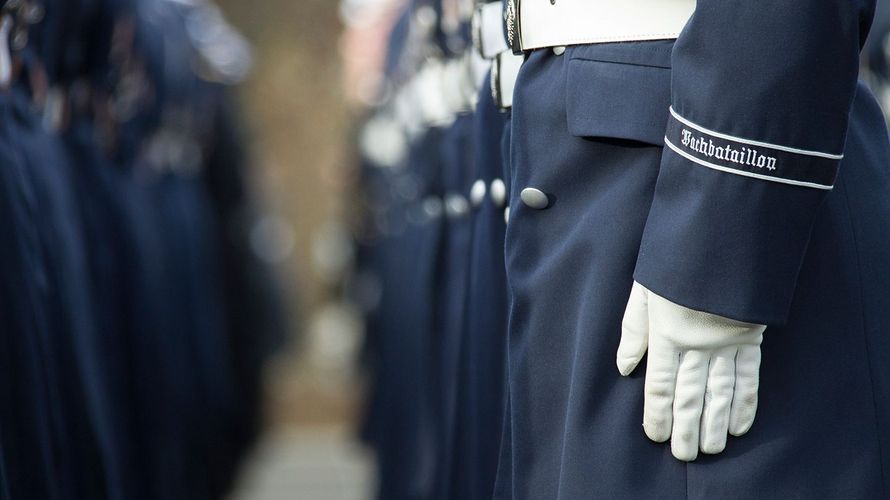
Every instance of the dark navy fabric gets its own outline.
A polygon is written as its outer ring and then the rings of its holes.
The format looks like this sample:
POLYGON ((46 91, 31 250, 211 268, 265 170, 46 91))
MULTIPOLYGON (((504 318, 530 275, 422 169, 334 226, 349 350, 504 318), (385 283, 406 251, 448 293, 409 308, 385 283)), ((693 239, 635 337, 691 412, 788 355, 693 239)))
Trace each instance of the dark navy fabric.
POLYGON ((473 167, 473 115, 467 113, 458 116, 453 124, 445 130, 441 152, 445 211, 445 224, 436 281, 434 285, 434 327, 436 334, 433 345, 435 374, 434 385, 437 440, 436 498, 452 498, 452 472, 457 421, 458 370, 466 317, 466 295, 468 287, 468 262, 472 240, 472 224, 466 197, 472 183, 473 167))
MULTIPOLYGON (((381 471, 378 489, 382 498, 382 491, 391 491, 390 487, 382 486, 385 463, 381 456, 387 406, 385 395, 388 378, 383 374, 387 371, 384 345, 386 340, 385 319, 389 310, 382 304, 388 290, 381 285, 386 275, 388 251, 389 247, 382 223, 381 213, 391 205, 390 186, 391 173, 367 158, 363 158, 361 173, 363 177, 361 185, 367 211, 362 226, 364 241, 358 242, 359 248, 356 259, 356 289, 356 299, 365 309, 365 332, 362 358, 369 380, 369 387, 366 394, 360 432, 361 438, 377 451, 381 471), (368 288, 380 289, 377 294, 368 288)), ((384 62, 381 72, 385 79, 385 85, 392 85, 399 69, 403 53, 408 49, 407 44, 411 24, 414 1, 402 9, 389 35, 384 62)), ((427 183, 417 189, 420 194, 427 194, 431 187, 427 183)))
MULTIPOLYGON (((429 129, 412 149, 412 159, 408 166, 418 180, 422 215, 407 217, 410 244, 396 253, 397 273, 402 273, 404 263, 411 263, 417 274, 408 273, 406 277, 409 281, 402 289, 398 314, 404 314, 409 348, 403 354, 413 358, 407 365, 409 378, 405 381, 412 386, 408 392, 416 416, 414 441, 409 444, 411 452, 405 459, 414 458, 408 469, 413 475, 402 476, 401 481, 408 479, 407 485, 413 498, 433 498, 440 458, 437 454, 439 448, 438 379, 437 364, 440 354, 438 341, 442 334, 443 327, 438 316, 437 305, 441 290, 436 288, 440 278, 439 271, 443 257, 443 247, 446 236, 446 223, 441 202, 445 194, 444 164, 442 149, 445 142, 445 132, 440 129, 429 129), (427 206, 432 201, 433 207, 427 206)), ((406 216, 416 213, 417 205, 408 203, 406 216)))
POLYGON ((56 415, 48 361, 44 356, 48 349, 49 328, 46 321, 48 274, 40 245, 37 223, 39 209, 22 155, 15 148, 13 104, 9 93, 0 96, 0 178, 3 193, 0 197, 0 218, 6 242, 2 247, 3 287, 0 297, 0 319, 3 327, 0 336, 3 373, 1 388, 3 400, 16 403, 3 405, 0 415, 0 430, 3 446, 4 479, 3 490, 7 498, 63 498, 60 484, 44 482, 45 477, 63 477, 58 450, 52 446, 60 434, 56 415))
MULTIPOLYGON (((503 163, 502 180, 505 185, 507 194, 511 192, 511 164, 512 118, 512 110, 505 110, 505 121, 506 121, 501 141, 501 154, 503 163)), ((509 204, 509 196, 505 203, 509 204)))
MULTIPOLYGON (((509 382, 512 378, 510 374, 509 329, 509 310, 512 300, 508 283, 506 289, 506 300, 508 312, 508 323, 504 370, 504 385, 501 389, 504 393, 504 406, 501 416, 500 442, 493 494, 493 498, 509 498, 512 494, 512 407, 510 397, 509 382)), ((503 160, 503 179, 505 183, 507 193, 511 192, 510 174, 511 164, 512 110, 508 110, 506 119, 506 123, 501 141, 501 152, 503 160)))
MULTIPOLYGON (((242 271, 248 256, 225 254, 220 249, 234 239, 244 248, 247 227, 224 234, 219 229, 247 221, 218 190, 244 191, 243 158, 226 155, 236 147, 220 148, 214 140, 244 142, 242 137, 229 134, 221 103, 229 98, 218 84, 203 80, 193 68, 196 49, 185 26, 186 6, 161 0, 49 0, 36 2, 45 13, 15 36, 14 64, 13 83, 0 94, 0 226, 6 239, 0 254, 0 366, 0 497, 4 500, 200 499, 220 497, 232 481, 234 467, 255 428, 260 365, 271 350, 264 320, 269 293, 233 304, 226 299, 245 293, 247 280, 225 280, 221 258, 242 271), (251 341, 241 337, 242 352, 230 351, 229 317, 249 315, 251 341), (237 365, 246 376, 236 389, 234 370, 237 365), (204 164, 227 172, 205 177, 204 164), (158 141, 161 132, 181 142, 158 141), (191 155, 175 154, 184 143, 191 155)), ((253 291, 264 276, 251 274, 253 291)), ((21 2, 8 8, 31 7, 21 2)))
MULTIPOLYGON (((849 2, 775 2, 768 5, 756 1, 729 7, 722 1, 701 1, 672 52, 672 107, 678 115, 700 127, 734 138, 780 146, 798 151, 785 164, 787 170, 811 170, 813 176, 822 178, 819 169, 836 168, 840 160, 832 159, 833 167, 825 167, 825 154, 842 155, 855 91, 860 49, 865 42, 874 9, 873 0, 858 0, 849 2), (732 29, 724 23, 732 18, 732 29)), ((657 192, 640 253, 636 279, 655 292, 681 305, 752 323, 783 324, 795 293, 795 286, 815 216, 829 191, 734 175, 729 176, 695 162, 668 148, 662 165, 657 192)))
MULTIPOLYGON (((380 272, 382 297, 379 307, 372 319, 378 352, 375 403, 375 410, 371 424, 379 465, 378 498, 409 499, 430 498, 434 491, 439 435, 438 394, 434 388, 438 355, 435 342, 442 328, 435 321, 437 267, 440 261, 444 226, 441 203, 443 191, 440 151, 443 139, 442 129, 432 129, 423 134, 409 151, 404 170, 394 175, 404 180, 411 178, 416 182, 416 195, 413 201, 390 191, 383 239, 376 250, 378 255, 375 267, 380 272), (424 202, 439 202, 434 207, 424 207, 424 202)), ((390 187, 401 182, 390 179, 390 187)))
POLYGON ((6 470, 5 461, 5 457, 2 442, 0 442, 0 498, 9 498, 9 483, 8 474, 6 470))
MULTIPOLYGON (((361 179, 362 193, 366 207, 365 219, 361 225, 364 239, 357 242, 355 299, 365 310, 365 330, 361 361, 369 381, 362 412, 359 434, 361 439, 373 449, 376 454, 379 470, 378 474, 377 497, 382 498, 396 494, 398 465, 390 466, 391 461, 399 452, 391 453, 384 449, 389 438, 387 421, 393 406, 389 393, 392 368, 389 364, 391 353, 386 325, 391 308, 390 290, 383 286, 383 281, 386 277, 393 245, 384 233, 381 213, 392 204, 389 190, 390 172, 367 158, 362 158, 361 179)), ((402 8, 387 39, 386 52, 381 72, 387 86, 394 84, 394 79, 401 65, 402 55, 406 51, 411 25, 414 1, 402 8)), ((417 190, 425 194, 428 186, 417 190)))
POLYGON ((118 477, 105 477, 116 472, 122 456, 115 448, 120 441, 115 434, 113 410, 104 395, 96 327, 88 288, 85 248, 80 220, 71 186, 71 172, 65 160, 60 141, 48 134, 32 110, 30 98, 18 90, 13 94, 16 106, 14 136, 25 160, 25 165, 39 208, 36 224, 47 269, 47 296, 50 351, 45 354, 55 376, 54 386, 56 402, 60 409, 60 420, 64 422, 62 442, 56 445, 65 449, 61 464, 69 471, 71 483, 62 487, 76 498, 100 497, 109 488, 116 490, 118 477))
POLYGON ((184 413, 176 420, 186 444, 183 468, 191 472, 182 478, 187 483, 182 495, 203 498, 210 497, 210 479, 220 457, 215 453, 213 436, 223 435, 232 412, 231 397, 227 390, 231 385, 231 374, 225 361, 228 357, 220 335, 222 318, 213 271, 216 264, 208 244, 213 238, 204 228, 213 227, 205 221, 209 216, 206 203, 196 179, 167 175, 157 181, 157 185, 151 189, 162 234, 176 234, 180 237, 164 239, 167 280, 166 296, 170 314, 176 321, 164 334, 168 345, 164 350, 166 360, 179 354, 178 366, 172 366, 170 383, 175 385, 184 413))
MULTIPOLYGON (((450 498, 473 499, 490 499, 493 492, 503 422, 507 321, 506 283, 504 257, 504 237, 505 227, 504 208, 496 205, 490 196, 486 196, 480 206, 474 209, 471 250, 467 265, 469 276, 457 379, 457 414, 454 434, 455 442, 451 455, 450 498)), ((487 187, 503 176, 502 139, 508 116, 495 106, 488 77, 483 85, 475 115, 474 132, 474 154, 475 180, 484 182, 487 187)))
MULTIPOLYGON (((188 236, 177 232, 170 232, 170 222, 161 201, 160 182, 156 179, 140 179, 130 171, 125 171, 117 180, 130 245, 129 254, 133 267, 129 279, 139 285, 130 297, 128 327, 141 349, 136 375, 142 387, 139 406, 151 441, 146 444, 145 457, 148 461, 148 486, 152 497, 184 498, 193 493, 191 482, 201 479, 189 477, 190 460, 194 458, 196 436, 194 429, 195 374, 189 364, 184 323, 186 319, 183 305, 185 284, 177 261, 183 257, 173 254, 171 236, 181 240, 188 236)), ((105 163, 107 169, 113 166, 105 163)))
POLYGON ((108 161, 92 139, 92 127, 87 123, 78 122, 73 125, 67 139, 70 154, 77 167, 76 182, 88 245, 89 267, 92 279, 90 293, 95 299, 95 314, 103 335, 103 358, 107 360, 107 390, 116 407, 124 411, 116 424, 124 428, 121 444, 129 453, 120 465, 130 474, 120 494, 124 498, 154 498, 161 492, 169 492, 157 471, 176 460, 166 456, 155 458, 159 454, 167 453, 170 445, 162 426, 170 420, 162 417, 173 406, 164 400, 170 384, 161 383, 168 361, 159 353, 156 337, 168 315, 163 308, 163 292, 158 283, 161 278, 161 250, 156 224, 145 207, 145 199, 124 170, 108 161))
POLYGON ((854 82, 861 26, 868 26, 868 8, 852 3, 772 6, 699 2, 699 9, 679 41, 611 44, 571 47, 560 57, 547 50, 532 52, 520 73, 513 107, 511 217, 506 234, 507 279, 510 287, 508 436, 498 473, 496 498, 883 498, 887 496, 888 404, 890 346, 886 333, 890 215, 890 146, 879 108, 868 91, 854 82), (686 464, 671 457, 670 446, 650 442, 641 430, 644 369, 622 379, 614 365, 621 323, 635 271, 638 280, 682 305, 766 325, 757 420, 748 435, 730 440, 725 452, 686 464), (650 126, 654 115, 666 126, 671 87, 675 109, 686 118, 723 133, 783 145, 845 154, 833 191, 795 186, 710 169, 668 151, 650 126), (546 210, 534 210, 522 204, 518 195, 526 186, 543 190, 551 202, 546 210), (753 73, 745 80, 719 63, 725 61, 753 73), (723 23, 733 11, 745 22, 723 23), (622 98, 621 108, 602 100, 622 98), (782 64, 764 54, 782 54, 782 64))
POLYGON ((614 362, 620 334, 620 323, 633 281, 633 268, 658 171, 662 145, 624 138, 627 125, 623 116, 601 116, 594 135, 575 135, 570 131, 571 113, 584 110, 566 107, 575 91, 591 97, 614 96, 622 80, 597 78, 603 71, 597 61, 601 50, 618 73, 645 80, 625 86, 630 116, 660 114, 667 124, 668 105, 636 93, 642 88, 654 88, 653 94, 665 95, 660 86, 668 86, 669 41, 633 44, 571 47, 561 57, 548 50, 533 52, 521 69, 514 97, 511 130, 511 214, 506 237, 507 276, 511 297, 509 324, 509 430, 506 461, 500 463, 498 492, 505 498, 683 498, 686 490, 684 465, 672 458, 669 448, 649 442, 641 430, 643 378, 621 379, 614 362), (546 192, 551 202, 547 210, 534 210, 521 203, 519 193, 527 186, 546 192), (642 54, 660 63, 645 65, 646 71, 629 70, 617 60, 623 51, 630 60, 642 54), (615 138, 606 127, 615 122, 615 138))

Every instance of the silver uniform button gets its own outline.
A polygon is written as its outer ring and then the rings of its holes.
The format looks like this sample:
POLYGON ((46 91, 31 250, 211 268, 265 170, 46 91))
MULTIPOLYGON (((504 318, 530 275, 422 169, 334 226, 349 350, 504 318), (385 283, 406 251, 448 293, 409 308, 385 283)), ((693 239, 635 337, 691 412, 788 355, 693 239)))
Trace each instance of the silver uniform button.
POLYGON ((506 192, 506 187, 502 179, 496 179, 492 181, 490 188, 490 195, 493 202, 496 207, 501 208, 505 206, 507 193, 506 192))
POLYGON ((542 210, 547 208, 550 202, 546 194, 540 190, 535 188, 524 188, 520 195, 521 199, 525 205, 533 209, 542 210))
POLYGON ((557 46, 552 49, 554 54, 557 56, 560 56, 564 54, 566 50, 566 47, 562 46, 557 46))
POLYGON ((481 179, 478 179, 473 185, 470 192, 470 202, 474 208, 478 208, 484 200, 487 191, 487 187, 485 182, 481 179))
POLYGON ((459 218, 468 214, 470 209, 469 204, 466 198, 459 194, 452 193, 446 196, 445 205, 445 209, 446 215, 450 218, 459 218))
POLYGON ((504 222, 507 224, 509 224, 510 216, 510 211, 511 213, 510 207, 506 207, 504 211, 504 222))

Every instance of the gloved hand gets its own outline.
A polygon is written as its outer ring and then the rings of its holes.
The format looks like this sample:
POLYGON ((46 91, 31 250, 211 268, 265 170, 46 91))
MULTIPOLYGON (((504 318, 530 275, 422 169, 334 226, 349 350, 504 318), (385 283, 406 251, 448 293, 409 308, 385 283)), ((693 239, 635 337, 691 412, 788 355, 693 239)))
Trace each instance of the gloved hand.
POLYGON ((699 448, 706 454, 720 453, 725 449, 728 433, 738 437, 747 433, 754 421, 757 405, 762 338, 766 327, 737 321, 677 305, 653 293, 638 283, 634 283, 623 321, 621 340, 617 355, 617 364, 621 374, 626 377, 634 370, 648 350, 643 422, 645 434, 654 442, 666 442, 670 437, 673 456, 680 460, 691 461, 697 458, 699 448))

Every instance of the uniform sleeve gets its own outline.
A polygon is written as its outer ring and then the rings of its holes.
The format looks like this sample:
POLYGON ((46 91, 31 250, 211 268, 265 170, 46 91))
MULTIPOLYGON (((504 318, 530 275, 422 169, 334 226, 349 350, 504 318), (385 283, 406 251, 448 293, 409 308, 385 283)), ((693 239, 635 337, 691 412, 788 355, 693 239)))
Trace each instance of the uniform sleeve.
POLYGON ((859 53, 867 33, 874 10, 873 0, 698 0, 697 9, 674 46, 672 58, 672 105, 660 172, 635 271, 636 280, 656 293, 686 307, 752 323, 776 325, 785 323, 817 210, 832 190, 843 155, 849 115, 857 84, 859 53))

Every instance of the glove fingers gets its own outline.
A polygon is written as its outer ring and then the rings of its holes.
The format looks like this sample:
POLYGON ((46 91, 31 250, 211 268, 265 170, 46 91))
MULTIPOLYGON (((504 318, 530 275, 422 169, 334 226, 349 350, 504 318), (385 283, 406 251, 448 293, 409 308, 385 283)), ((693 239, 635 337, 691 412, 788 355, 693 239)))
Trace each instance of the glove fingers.
POLYGON ((617 365, 621 375, 626 376, 633 372, 642 359, 646 352, 648 344, 649 329, 647 295, 645 290, 639 283, 634 283, 622 323, 622 332, 621 339, 617 353, 617 365))
POLYGON ((665 442, 670 438, 673 419, 672 411, 679 358, 679 353, 668 345, 654 346, 649 357, 645 379, 644 412, 643 425, 646 435, 655 442, 665 442))
POLYGON ((697 457, 699 448, 702 408, 708 378, 709 356, 703 352, 694 350, 685 352, 680 362, 677 374, 675 398, 673 408, 673 427, 671 441, 673 455, 679 460, 692 461, 697 457))
POLYGON ((701 421, 700 449, 705 454, 716 454, 721 452, 725 449, 735 382, 735 360, 738 349, 734 346, 725 348, 717 352, 711 360, 708 372, 707 387, 705 396, 701 421))
POLYGON ((753 424, 755 418, 758 401, 759 373, 761 358, 761 351, 759 346, 745 346, 740 348, 736 358, 736 380, 730 416, 729 432, 735 436, 741 436, 748 432, 753 424))

